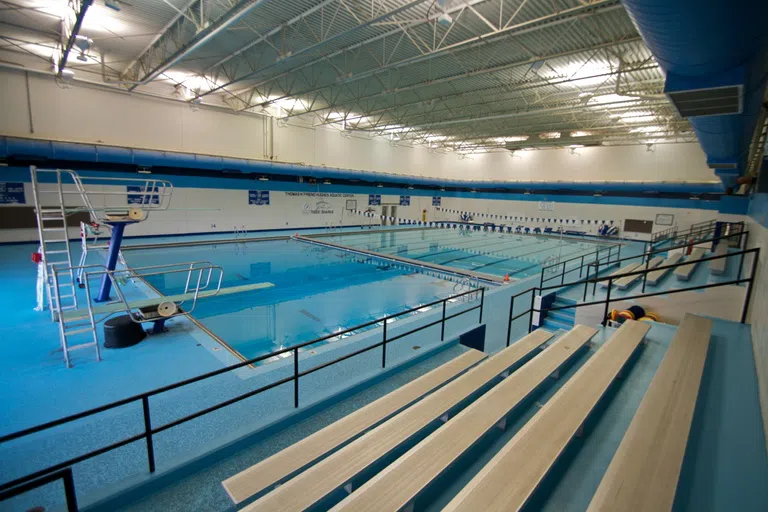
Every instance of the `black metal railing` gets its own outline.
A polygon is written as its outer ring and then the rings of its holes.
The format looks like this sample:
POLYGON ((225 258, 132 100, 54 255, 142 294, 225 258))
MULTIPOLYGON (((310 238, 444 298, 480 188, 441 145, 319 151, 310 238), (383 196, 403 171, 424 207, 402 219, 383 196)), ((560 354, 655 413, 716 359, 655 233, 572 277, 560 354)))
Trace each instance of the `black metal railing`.
POLYGON ((698 259, 697 263, 720 260, 725 258, 742 257, 748 254, 754 254, 749 277, 743 278, 739 275, 733 280, 689 287, 681 289, 669 289, 664 291, 623 296, 611 299, 611 291, 614 282, 622 278, 646 274, 658 270, 668 270, 692 264, 688 262, 683 262, 670 265, 659 266, 651 269, 643 269, 610 276, 588 278, 583 280, 586 287, 589 283, 608 282, 606 295, 604 299, 561 306, 540 308, 535 308, 535 299, 545 291, 562 288, 558 285, 543 287, 533 287, 514 295, 510 299, 510 304, 507 331, 507 347, 510 343, 513 322, 527 315, 529 316, 528 333, 533 330, 534 313, 538 313, 541 320, 544 314, 550 312, 589 306, 604 305, 604 311, 602 325, 606 325, 611 302, 618 301, 630 301, 643 298, 687 292, 733 285, 747 284, 740 320, 742 324, 746 323, 753 290, 757 267, 761 249, 757 247, 723 255, 698 259), (531 294, 530 308, 514 316, 514 307, 516 299, 527 294, 531 294))
POLYGON ((35 489, 62 479, 65 494, 66 510, 69 512, 76 512, 78 508, 73 475, 71 466, 47 474, 39 478, 31 480, 7 490, 0 492, 0 502, 5 501, 35 489))
POLYGON ((607 260, 606 264, 610 262, 612 257, 621 258, 621 244, 608 246, 607 252, 604 246, 595 251, 581 256, 577 256, 542 268, 540 279, 540 287, 551 280, 560 278, 561 286, 565 284, 565 276, 573 272, 579 271, 579 278, 582 278, 585 262, 597 262, 607 260), (576 261, 580 261, 579 265, 567 270, 567 264, 576 261), (550 270, 562 267, 560 272, 550 270), (547 272, 553 274, 548 277, 544 277, 547 272), (599 256, 602 251, 604 256, 599 256), (615 248, 617 251, 613 252, 615 248))
MULTIPOLYGON (((702 244, 713 244, 713 248, 718 243, 724 240, 738 238, 738 248, 746 248, 749 238, 749 231, 742 231, 736 233, 700 240, 691 244, 686 244, 687 248, 702 244)), ((671 248, 664 248, 662 249, 650 250, 636 256, 632 256, 617 260, 612 263, 620 265, 622 262, 640 259, 645 265, 645 269, 649 271, 658 270, 664 267, 649 268, 651 256, 662 253, 667 253, 671 248)), ((599 262, 590 262, 587 271, 586 279, 588 279, 592 273, 590 268, 595 267, 595 277, 600 273, 600 266, 599 262)), ((741 252, 738 274, 738 279, 741 279, 744 263, 744 253, 741 252)), ((645 292, 648 271, 643 276, 642 292, 645 292)), ((585 282, 585 287, 583 297, 583 301, 587 296, 588 286, 585 282)), ((597 284, 593 281, 593 296, 595 293, 597 284)), ((729 254, 726 257, 736 256, 733 254, 729 254)), ((681 245, 676 248, 681 248, 681 245)))
POLYGON ((387 360, 387 345, 404 337, 437 325, 441 325, 441 341, 445 341, 445 324, 449 320, 479 309, 478 323, 482 324, 485 288, 480 287, 413 308, 389 315, 340 331, 210 372, 49 422, 8 434, 0 437, 0 444, 18 439, 136 402, 142 402, 144 432, 137 434, 0 485, 0 501, 20 494, 60 478, 64 478, 68 507, 71 502, 76 510, 74 483, 72 472, 73 465, 141 440, 145 441, 149 472, 154 474, 156 466, 153 436, 187 422, 287 383, 294 382, 294 407, 299 408, 299 383, 301 378, 361 354, 380 348, 382 352, 381 366, 385 369, 387 360), (157 427, 152 424, 149 398, 176 389, 286 354, 293 352, 293 371, 291 375, 157 427), (309 346, 356 331, 378 325, 382 325, 382 340, 303 371, 299 370, 299 355, 301 350, 309 346), (442 305, 442 313, 440 318, 391 337, 386 334, 389 320, 437 305, 442 305), (447 304, 472 294, 479 295, 479 303, 448 315, 447 304))
POLYGON ((650 241, 649 241, 651 245, 655 245, 655 244, 666 240, 676 235, 677 233, 677 226, 673 226, 666 229, 652 234, 650 241))

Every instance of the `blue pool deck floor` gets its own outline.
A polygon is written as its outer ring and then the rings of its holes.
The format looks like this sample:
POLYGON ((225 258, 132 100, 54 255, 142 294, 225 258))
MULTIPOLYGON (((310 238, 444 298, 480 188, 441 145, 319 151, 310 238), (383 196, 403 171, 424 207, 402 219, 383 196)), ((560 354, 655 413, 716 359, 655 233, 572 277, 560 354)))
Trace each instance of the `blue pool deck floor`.
MULTIPOLYGON (((78 353, 75 367, 67 370, 61 361, 57 328, 44 313, 34 312, 34 265, 28 260, 34 245, 0 245, 0 282, 9 293, 0 294, 0 305, 9 317, 0 329, 5 366, 0 378, 2 388, 0 434, 10 432, 233 364, 224 351, 213 352, 217 344, 185 320, 176 320, 170 332, 97 363, 88 349, 78 353)), ((756 376, 748 326, 717 320, 682 482, 686 491, 679 496, 676 510, 768 510, 768 465, 757 394, 756 376)), ((142 510, 190 510, 191 499, 197 510, 231 510, 219 481, 386 393, 458 353, 455 347, 301 422, 236 457, 212 465, 210 473, 196 473, 135 503, 111 504, 111 509, 142 510)), ((600 420, 541 507, 546 510, 584 510, 669 343, 674 328, 660 324, 653 327, 648 346, 600 420)), ((85 420, 0 446, 0 481, 4 482, 57 461, 142 431, 141 404, 130 404, 96 419, 85 420)), ((190 452, 198 453, 214 446, 223 432, 246 432, 292 412, 293 386, 283 386, 155 436, 159 468, 177 462, 190 452)), ((290 374, 288 363, 266 371, 231 372, 203 385, 196 385, 151 399, 154 425, 164 423, 290 374)), ((77 491, 88 497, 136 475, 147 475, 145 445, 141 441, 76 466, 77 491)), ((379 351, 320 372, 301 386, 303 401, 318 400, 341 387, 350 386, 381 364, 379 351)), ((487 292, 483 318, 488 327, 486 351, 496 352, 505 346, 510 295, 539 283, 535 277, 487 292)), ((393 360, 402 361, 439 342, 439 325, 405 338, 400 348, 392 351, 393 360)), ((450 498, 464 478, 469 478, 516 429, 512 427, 461 473, 434 502, 450 498)), ((61 487, 52 486, 26 501, 15 502, 16 508, 0 504, 0 510, 62 503, 61 487)), ((453 320, 449 330, 455 332, 477 323, 476 311, 453 320)), ((527 317, 514 322, 510 333, 513 342, 527 332, 527 317)), ((399 330, 430 320, 430 314, 396 325, 399 330)), ((356 348, 379 340, 373 334, 353 340, 356 348)), ((562 378, 539 399, 545 400, 566 380, 562 378)), ((529 297, 516 303, 515 312, 526 310, 529 297)), ((318 353, 320 363, 336 352, 318 353)))

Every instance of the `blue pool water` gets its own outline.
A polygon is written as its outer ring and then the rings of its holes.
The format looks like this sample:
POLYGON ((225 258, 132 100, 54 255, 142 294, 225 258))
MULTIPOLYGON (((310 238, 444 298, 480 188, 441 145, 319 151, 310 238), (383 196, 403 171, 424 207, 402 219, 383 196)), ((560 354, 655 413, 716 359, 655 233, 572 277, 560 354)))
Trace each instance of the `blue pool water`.
POLYGON ((608 244, 564 237, 506 234, 481 231, 434 229, 422 229, 385 232, 345 233, 325 239, 349 247, 369 250, 467 270, 502 276, 507 274, 512 278, 524 278, 540 273, 542 266, 592 253, 608 244))
MULTIPOLYGON (((336 332, 391 314, 438 300, 465 290, 460 284, 422 273, 418 269, 392 265, 386 261, 361 257, 349 252, 291 240, 257 242, 125 251, 126 262, 133 268, 162 264, 206 260, 224 269, 223 287, 265 282, 273 283, 275 287, 243 293, 206 298, 198 301, 191 315, 200 322, 239 354, 249 359, 336 332)), ((185 274, 150 276, 147 281, 165 295, 184 292, 185 274)))

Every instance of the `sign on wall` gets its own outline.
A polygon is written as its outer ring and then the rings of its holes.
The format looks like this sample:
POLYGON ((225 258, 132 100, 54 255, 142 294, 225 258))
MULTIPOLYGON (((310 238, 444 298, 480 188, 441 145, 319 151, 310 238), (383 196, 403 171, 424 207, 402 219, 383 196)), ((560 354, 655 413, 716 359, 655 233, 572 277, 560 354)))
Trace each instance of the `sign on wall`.
POLYGON ((160 199, 158 187, 156 185, 152 190, 144 186, 127 186, 127 203, 130 204, 146 205, 150 204, 155 205, 160 205, 160 199))
POLYGON ((539 211, 555 211, 555 202, 545 201, 541 201, 543 202, 539 202, 539 211))
POLYGON ((411 196, 400 196, 399 206, 410 206, 411 198, 411 196))
POLYGON ((433 197, 432 200, 432 206, 441 206, 441 197, 433 197))
POLYGON ((270 195, 269 191, 249 190, 248 196, 248 200, 250 205, 270 205, 270 195))
POLYGON ((381 205, 381 195, 379 194, 369 194, 368 205, 371 206, 377 206, 381 205))
POLYGON ((19 182, 0 182, 0 204, 25 204, 26 202, 23 183, 19 182))
POLYGON ((674 215, 670 214, 657 214, 656 217, 655 224, 661 226, 672 226, 674 222, 674 215))

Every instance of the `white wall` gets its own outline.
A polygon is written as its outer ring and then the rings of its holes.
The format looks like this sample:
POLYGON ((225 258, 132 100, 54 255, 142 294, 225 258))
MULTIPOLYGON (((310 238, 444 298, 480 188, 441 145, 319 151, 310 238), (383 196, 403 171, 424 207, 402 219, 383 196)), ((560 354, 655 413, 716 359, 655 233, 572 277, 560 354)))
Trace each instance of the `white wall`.
POLYGON ((750 233, 749 248, 760 247, 762 252, 757 269, 757 276, 750 306, 748 321, 751 325, 752 340, 759 387, 759 393, 763 418, 763 424, 766 431, 766 438, 768 442, 768 252, 768 229, 757 222, 748 218, 749 222, 748 227, 750 233))
MULTIPOLYGON (((201 108, 194 112, 187 104, 77 84, 62 89, 49 77, 30 74, 30 93, 28 99, 23 73, 0 68, 0 134, 16 136, 72 141, 260 159, 269 158, 270 148, 264 140, 270 118, 201 108), (31 132, 27 104, 29 98, 31 102, 33 133, 31 132)), ((342 137, 338 130, 326 127, 287 126, 280 128, 275 122, 273 152, 274 160, 324 166, 412 175, 461 179, 570 181, 579 180, 707 181, 717 179, 705 163, 705 156, 697 144, 672 144, 655 146, 653 151, 647 151, 645 146, 582 148, 572 155, 566 149, 509 153, 504 151, 461 158, 455 153, 434 153, 422 146, 393 146, 381 137, 370 138, 356 135, 350 138, 342 137)))

